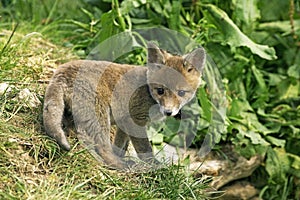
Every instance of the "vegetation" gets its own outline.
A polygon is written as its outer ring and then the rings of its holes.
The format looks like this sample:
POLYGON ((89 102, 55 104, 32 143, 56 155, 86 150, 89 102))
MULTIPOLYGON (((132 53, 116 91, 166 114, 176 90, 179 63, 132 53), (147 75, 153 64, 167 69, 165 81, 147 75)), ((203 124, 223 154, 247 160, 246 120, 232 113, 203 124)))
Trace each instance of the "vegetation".
MULTIPOLYGON (((138 198, 142 199, 159 198, 193 198, 197 199, 206 198, 204 194, 207 184, 204 180, 192 178, 183 167, 174 166, 153 172, 134 174, 121 173, 104 169, 89 155, 74 138, 72 152, 62 152, 54 142, 45 136, 41 123, 41 105, 46 84, 57 64, 80 57, 85 59, 96 45, 116 34, 147 27, 165 27, 179 32, 205 47, 221 73, 222 81, 226 90, 227 110, 222 116, 225 120, 225 126, 220 135, 213 136, 216 150, 225 142, 234 145, 237 152, 248 158, 256 154, 265 155, 265 162, 248 179, 261 190, 260 195, 263 199, 299 199, 300 195, 300 55, 300 2, 296 0, 285 1, 279 0, 233 0, 227 1, 211 0, 193 1, 183 0, 179 1, 163 0, 156 1, 138 0, 80 0, 71 2, 67 0, 44 1, 30 0, 2 0, 0 12, 0 81, 1 85, 0 92, 0 195, 1 199, 111 199, 138 198), (34 101, 29 101, 20 94, 28 91, 34 101)), ((198 128, 192 145, 199 148, 205 135, 210 133, 208 124, 213 124, 216 119, 211 117, 210 110, 214 103, 204 88, 200 88, 197 96, 201 106, 198 128)), ((143 64, 145 60, 145 51, 135 50, 122 59, 130 63, 143 64)), ((169 140, 176 135, 172 128, 177 122, 171 120, 164 128, 164 134, 169 134, 159 139, 169 140)))

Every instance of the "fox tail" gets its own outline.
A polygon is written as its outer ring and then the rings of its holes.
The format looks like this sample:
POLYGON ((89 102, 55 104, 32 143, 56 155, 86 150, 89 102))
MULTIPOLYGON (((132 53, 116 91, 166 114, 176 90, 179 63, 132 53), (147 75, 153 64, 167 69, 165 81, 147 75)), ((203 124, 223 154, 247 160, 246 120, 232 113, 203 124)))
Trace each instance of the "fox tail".
POLYGON ((62 128, 62 124, 65 107, 64 97, 64 93, 62 87, 59 85, 52 82, 51 81, 46 90, 44 101, 43 114, 43 121, 45 130, 47 134, 51 137, 55 139, 60 146, 62 148, 69 151, 70 149, 70 145, 67 140, 66 136, 62 128))

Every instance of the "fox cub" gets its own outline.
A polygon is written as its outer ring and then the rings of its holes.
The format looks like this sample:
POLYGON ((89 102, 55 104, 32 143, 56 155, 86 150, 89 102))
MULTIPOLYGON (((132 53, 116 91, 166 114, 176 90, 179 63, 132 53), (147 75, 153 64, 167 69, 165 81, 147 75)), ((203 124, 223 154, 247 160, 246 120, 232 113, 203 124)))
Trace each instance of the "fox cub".
POLYGON ((61 65, 54 74, 46 90, 43 111, 43 117, 44 127, 48 135, 55 139, 60 146, 66 150, 70 150, 70 146, 63 130, 64 115, 68 112, 72 115, 78 138, 83 140, 91 151, 95 153, 110 167, 122 169, 128 166, 128 163, 123 159, 130 139, 140 159, 149 162, 155 161, 150 143, 146 133, 146 126, 150 121, 162 116, 175 116, 185 104, 187 104, 195 95, 196 91, 200 84, 202 71, 204 67, 206 59, 206 54, 204 48, 198 48, 183 56, 169 54, 165 51, 160 49, 153 43, 148 43, 148 62, 147 67, 113 63, 105 61, 77 60, 61 65), (112 125, 116 125, 117 129, 113 142, 110 141, 110 130, 112 125))

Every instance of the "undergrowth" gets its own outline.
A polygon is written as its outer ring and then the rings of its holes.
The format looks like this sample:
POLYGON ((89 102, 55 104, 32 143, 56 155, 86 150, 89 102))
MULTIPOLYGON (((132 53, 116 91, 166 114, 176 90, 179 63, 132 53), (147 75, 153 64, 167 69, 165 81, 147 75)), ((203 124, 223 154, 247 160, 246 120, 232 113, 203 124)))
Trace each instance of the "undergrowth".
MULTIPOLYGON (((189 199, 206 198, 203 192, 207 184, 193 178, 183 168, 175 166, 153 173, 129 174, 106 170, 94 161, 74 138, 73 141, 74 149, 69 153, 61 151, 54 142, 45 136, 41 120, 41 109, 44 91, 49 79, 57 65, 75 58, 85 58, 97 44, 118 33, 146 27, 163 27, 175 30, 203 45, 216 63, 223 78, 228 102, 226 117, 226 127, 220 135, 212 135, 218 144, 230 143, 238 153, 248 158, 258 154, 264 155, 265 159, 261 166, 247 179, 261 190, 259 196, 265 199, 300 199, 300 160, 299 156, 300 138, 300 63, 300 29, 299 0, 284 1, 280 0, 242 1, 238 0, 224 1, 214 0, 192 1, 185 0, 181 1, 109 0, 80 0, 76 1, 60 0, 51 1, 39 0, 1 0, 0 17, 0 130, 0 199, 125 199, 130 197, 139 199, 162 198, 189 199)), ((199 147, 208 130, 208 125, 198 129, 193 145, 199 147)), ((210 105, 205 90, 201 90, 197 97, 201 105, 210 105)), ((177 135, 171 128, 177 125, 171 121, 168 131, 168 137, 159 137, 159 143, 177 135)), ((127 56, 129 61, 143 62, 141 51, 127 56)), ((211 122, 209 110, 203 114, 205 124, 211 122)))

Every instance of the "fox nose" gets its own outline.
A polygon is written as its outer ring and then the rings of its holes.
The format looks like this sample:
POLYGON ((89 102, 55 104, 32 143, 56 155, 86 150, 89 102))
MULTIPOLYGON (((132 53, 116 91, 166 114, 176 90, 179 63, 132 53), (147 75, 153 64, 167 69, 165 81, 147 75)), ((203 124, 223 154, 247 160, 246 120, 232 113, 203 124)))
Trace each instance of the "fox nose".
POLYGON ((168 110, 164 111, 164 114, 167 116, 171 116, 172 115, 172 111, 171 110, 168 110))

